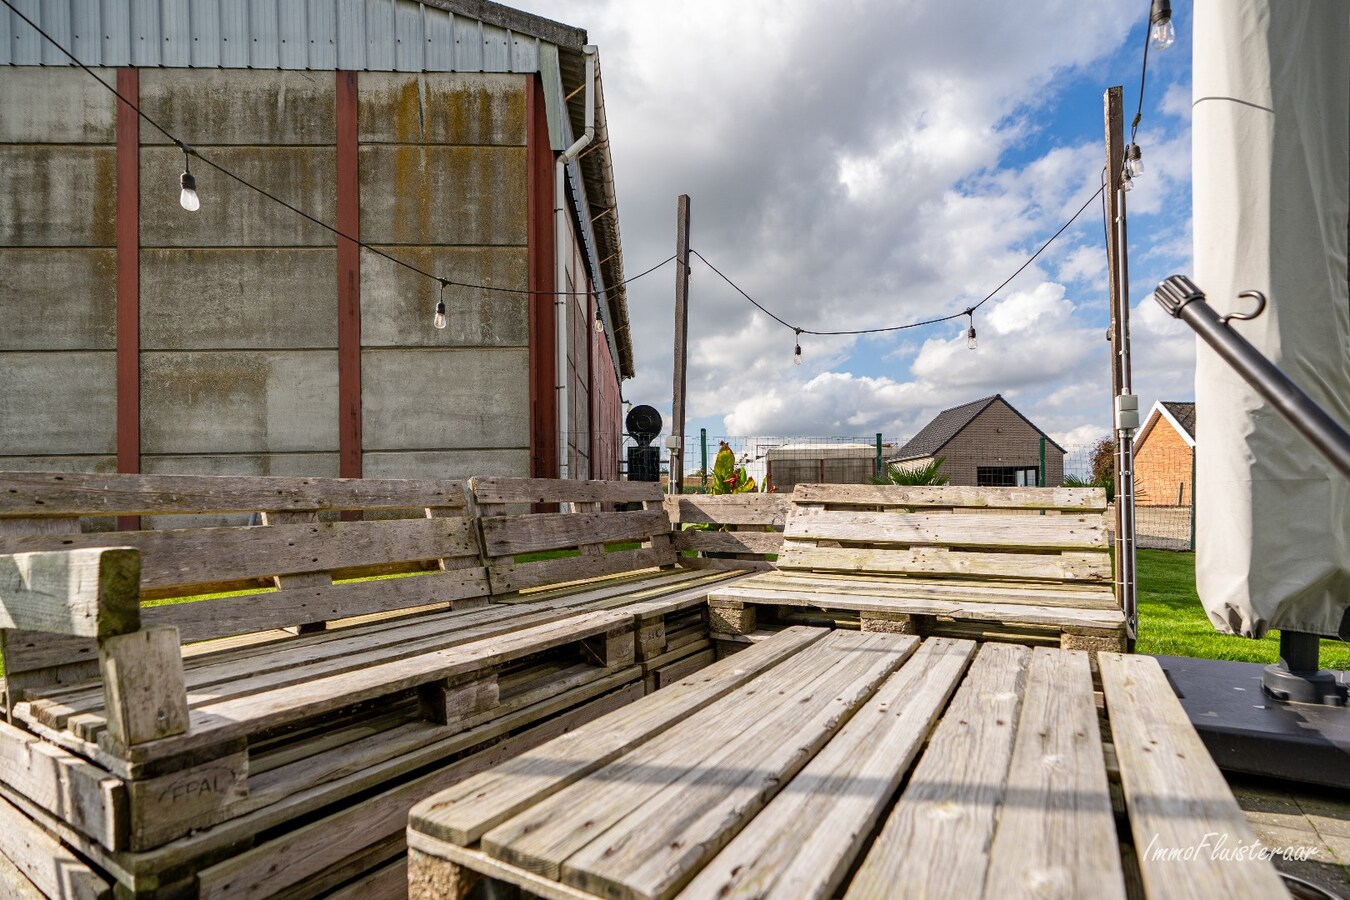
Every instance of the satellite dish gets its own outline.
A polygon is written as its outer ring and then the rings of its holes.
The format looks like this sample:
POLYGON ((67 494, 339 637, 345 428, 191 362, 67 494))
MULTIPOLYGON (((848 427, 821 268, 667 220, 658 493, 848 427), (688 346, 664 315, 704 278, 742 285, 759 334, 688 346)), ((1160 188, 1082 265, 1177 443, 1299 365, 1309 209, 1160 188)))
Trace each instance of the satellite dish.
POLYGON ((628 432, 637 442, 641 446, 647 446, 661 431, 663 423, 660 414, 654 407, 647 405, 640 405, 632 408, 626 416, 625 423, 628 432))

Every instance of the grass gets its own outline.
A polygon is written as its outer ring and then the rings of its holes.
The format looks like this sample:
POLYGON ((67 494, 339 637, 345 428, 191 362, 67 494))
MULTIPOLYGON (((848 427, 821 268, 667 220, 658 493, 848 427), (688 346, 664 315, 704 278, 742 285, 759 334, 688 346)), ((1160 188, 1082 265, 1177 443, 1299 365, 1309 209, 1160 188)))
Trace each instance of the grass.
MULTIPOLYGON (((1278 634, 1272 632, 1260 641, 1218 633, 1210 622, 1195 590, 1194 554, 1159 550, 1139 550, 1138 555, 1139 598, 1138 602, 1139 636, 1136 652, 1264 663, 1275 663, 1278 657, 1278 634)), ((1350 670, 1350 645, 1335 640, 1322 640, 1320 662, 1323 668, 1350 670)))

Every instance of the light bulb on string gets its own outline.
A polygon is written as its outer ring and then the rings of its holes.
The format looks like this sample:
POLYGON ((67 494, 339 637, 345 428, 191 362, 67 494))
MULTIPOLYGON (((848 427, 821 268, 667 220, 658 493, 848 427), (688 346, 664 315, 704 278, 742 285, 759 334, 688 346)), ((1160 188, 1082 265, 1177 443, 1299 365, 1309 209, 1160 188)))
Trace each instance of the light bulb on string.
POLYGON ((1133 178, 1143 174, 1144 170, 1141 150, 1137 143, 1131 143, 1126 147, 1124 155, 1125 159, 1125 172, 1128 177, 1133 178))
POLYGON ((190 149, 184 144, 180 144, 185 153, 185 168, 180 178, 180 204, 185 211, 194 212, 200 210, 200 199, 196 189, 195 177, 190 173, 190 149))
POLYGON ((967 310, 966 314, 969 318, 969 325, 966 332, 967 348, 973 350, 977 349, 977 337, 976 330, 973 323, 973 308, 967 310))
POLYGON ((1154 46, 1161 51, 1171 47, 1176 38, 1175 28, 1172 19, 1172 13, 1170 0, 1152 0, 1150 15, 1151 31, 1151 38, 1154 46))
POLYGON ((800 345, 800 339, 801 329, 794 329, 796 340, 794 352, 794 365, 802 365, 802 349, 800 345))
POLYGON ((441 330, 445 329, 448 323, 446 312, 446 305, 444 301, 444 292, 449 282, 444 279, 440 279, 441 288, 439 297, 435 309, 433 324, 436 329, 441 330))
POLYGON ((595 333, 602 336, 605 332, 605 326, 598 307, 597 307, 593 325, 595 333))

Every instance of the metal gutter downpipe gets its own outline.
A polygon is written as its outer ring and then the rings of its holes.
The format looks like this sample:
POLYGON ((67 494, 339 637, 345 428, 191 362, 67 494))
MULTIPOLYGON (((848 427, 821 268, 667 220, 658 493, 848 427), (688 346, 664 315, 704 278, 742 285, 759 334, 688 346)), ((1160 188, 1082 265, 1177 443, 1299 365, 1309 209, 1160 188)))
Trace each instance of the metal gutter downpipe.
MULTIPOLYGON (((570 478, 568 445, 569 411, 567 375, 568 327, 568 304, 574 301, 574 295, 563 293, 567 278, 567 262, 572 257, 573 245, 567 238, 568 233, 566 189, 567 165, 593 141, 595 128, 595 81, 597 45, 587 45, 582 49, 585 56, 585 132, 560 154, 556 162, 555 182, 555 252, 557 271, 555 282, 557 293, 555 299, 556 371, 555 391, 557 407, 559 478, 570 478)), ((561 115, 567 116, 565 102, 561 115)))

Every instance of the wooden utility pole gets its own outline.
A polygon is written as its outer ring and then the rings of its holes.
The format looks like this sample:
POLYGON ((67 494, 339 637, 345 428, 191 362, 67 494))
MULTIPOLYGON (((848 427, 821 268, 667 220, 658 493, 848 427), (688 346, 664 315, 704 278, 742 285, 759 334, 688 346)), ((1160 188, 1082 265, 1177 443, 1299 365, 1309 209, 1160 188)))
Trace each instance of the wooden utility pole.
POLYGON ((682 194, 677 199, 677 238, 676 261, 674 351, 672 418, 670 435, 679 439, 679 445, 670 448, 670 493, 678 495, 683 491, 685 406, 687 359, 687 312, 689 265, 690 197, 682 194))
MULTIPOLYGON (((1124 151, 1122 88, 1116 85, 1104 93, 1105 144, 1106 158, 1105 196, 1110 314, 1109 338, 1111 349, 1111 402, 1115 497, 1113 522, 1116 595, 1128 618, 1133 615, 1133 545, 1126 542, 1126 531, 1133 528, 1128 507, 1132 494, 1132 474, 1127 456, 1129 433, 1116 426, 1116 397, 1130 392, 1131 380, 1128 350, 1128 310, 1125 260, 1126 256, 1123 200, 1122 191, 1124 151)), ((1133 621, 1128 625, 1133 639, 1133 621)))

